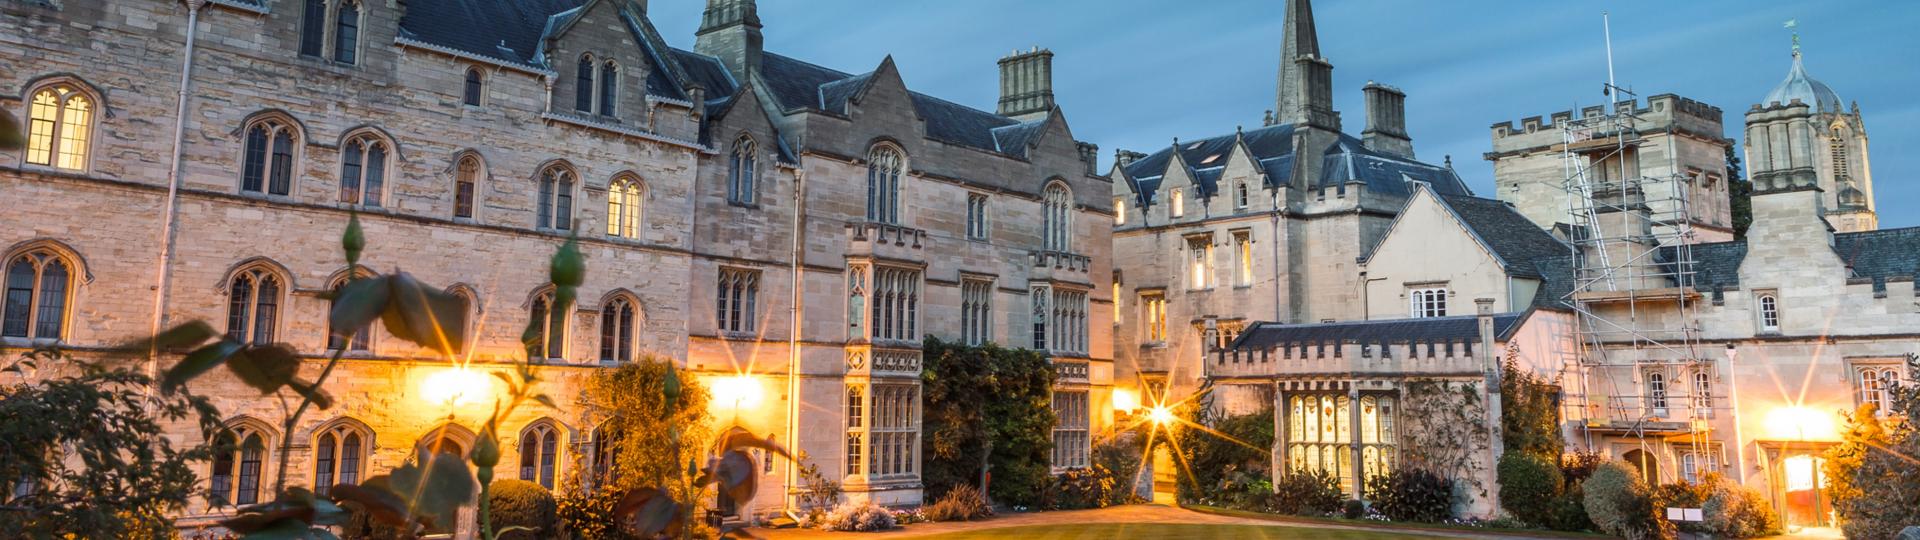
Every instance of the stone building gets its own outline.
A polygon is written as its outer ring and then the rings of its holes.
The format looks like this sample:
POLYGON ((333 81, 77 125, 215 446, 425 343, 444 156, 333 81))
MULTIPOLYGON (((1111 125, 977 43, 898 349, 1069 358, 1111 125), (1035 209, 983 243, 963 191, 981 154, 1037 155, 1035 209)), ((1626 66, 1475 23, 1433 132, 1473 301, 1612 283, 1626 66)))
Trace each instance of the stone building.
POLYGON ((1841 98, 1827 85, 1811 77, 1805 69, 1796 36, 1792 66, 1787 77, 1746 114, 1745 153, 1750 174, 1756 179, 1763 175, 1812 175, 1822 191, 1822 207, 1827 220, 1839 233, 1876 230, 1878 225, 1866 130, 1858 104, 1853 103, 1850 111, 1843 109, 1841 98))
MULTIPOLYGON (((1332 108, 1331 63, 1320 53, 1310 1, 1287 1, 1276 105, 1263 126, 1199 139, 1181 140, 1150 154, 1121 150, 1111 173, 1114 199, 1113 245, 1116 270, 1114 274, 1116 382, 1139 381, 1145 404, 1190 393, 1204 375, 1202 358, 1206 351, 1223 346, 1252 321, 1308 322, 1361 318, 1362 290, 1354 262, 1377 242, 1418 185, 1449 195, 1469 195, 1469 190, 1451 168, 1415 161, 1404 121, 1404 93, 1387 85, 1367 84, 1367 127, 1359 139, 1342 132, 1339 113, 1332 108)), ((1257 387, 1221 387, 1218 393, 1265 392, 1257 387)))
MULTIPOLYGON (((1685 216, 1697 241, 1721 241, 1733 239, 1733 228, 1726 165, 1731 140, 1725 137, 1720 108, 1669 93, 1648 97, 1644 108, 1631 99, 1614 105, 1616 112, 1630 112, 1622 126, 1606 121, 1606 105, 1589 106, 1578 111, 1559 111, 1542 120, 1539 116, 1492 124, 1492 151, 1484 155, 1494 166, 1497 199, 1511 203, 1542 229, 1565 223, 1574 223, 1569 178, 1582 173, 1594 184, 1618 183, 1631 178, 1642 184, 1646 204, 1652 208, 1652 217, 1670 223, 1685 216), (1577 157, 1568 159, 1561 149, 1572 148, 1577 157)), ((1662 224, 1661 230, 1676 229, 1672 224, 1662 224)))
MULTIPOLYGON (((644 0, 411 0, 401 4, 352 0, 194 0, 184 4, 144 2, 9 3, 0 7, 0 25, 18 30, 0 42, 0 104, 30 125, 29 148, 0 155, 0 190, 12 208, 0 216, 0 259, 8 278, 0 353, 56 343, 83 356, 164 325, 203 319, 243 340, 289 344, 309 355, 302 375, 311 379, 331 350, 348 349, 328 388, 341 402, 281 434, 279 404, 220 374, 196 382, 232 420, 238 440, 257 437, 267 448, 291 438, 288 485, 344 483, 396 466, 420 445, 467 450, 489 405, 486 373, 521 360, 520 329, 553 306, 543 261, 569 236, 578 234, 590 268, 577 303, 534 361, 560 410, 525 409, 503 429, 501 476, 552 484, 591 467, 602 419, 574 403, 586 377, 600 368, 655 354, 684 364, 737 395, 713 406, 717 423, 738 423, 805 453, 854 497, 905 505, 919 502, 919 338, 1042 348, 1060 369, 1060 468, 1085 465, 1089 431, 1101 427, 1112 364, 1108 290, 1093 279, 1109 275, 1110 187, 1093 169, 1094 146, 1076 141, 1051 93, 1050 52, 1035 50, 1000 61, 1003 95, 997 112, 983 111, 908 90, 891 58, 858 76, 761 50, 762 23, 751 0, 711 0, 692 51, 673 47, 654 29, 644 0), (358 212, 370 239, 364 271, 409 273, 468 298, 475 326, 465 356, 453 362, 379 332, 347 344, 327 337, 325 293, 348 277, 337 241, 350 212, 358 212)), ((269 499, 273 453, 235 452, 201 472, 231 502, 269 499)), ((776 513, 786 504, 782 489, 764 489, 742 516, 776 513)), ((221 511, 197 500, 182 523, 205 523, 221 511)), ((792 466, 767 462, 768 485, 790 483, 792 466)))

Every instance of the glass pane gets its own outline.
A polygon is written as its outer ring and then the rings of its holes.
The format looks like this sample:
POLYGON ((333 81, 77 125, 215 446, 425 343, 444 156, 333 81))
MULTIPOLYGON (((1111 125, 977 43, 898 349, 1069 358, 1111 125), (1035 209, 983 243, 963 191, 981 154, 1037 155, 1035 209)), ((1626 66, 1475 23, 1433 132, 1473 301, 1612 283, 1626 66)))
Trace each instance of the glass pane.
POLYGON ((39 308, 35 316, 35 337, 43 339, 61 339, 66 304, 69 273, 64 264, 58 259, 50 259, 42 269, 39 294, 39 308))
POLYGON ((358 5, 351 2, 342 4, 336 16, 337 20, 335 36, 335 61, 342 63, 351 64, 356 62, 359 14, 358 5))
POLYGON ((4 304, 4 322, 0 324, 0 336, 11 337, 27 337, 30 326, 35 270, 32 261, 25 256, 15 260, 8 268, 4 304))
POLYGON ((90 100, 86 96, 74 95, 67 99, 65 109, 61 114, 62 124, 59 130, 60 146, 57 167, 76 170, 85 169, 89 143, 91 116, 90 100))
POLYGON ((378 207, 382 205, 384 182, 384 174, 386 167, 387 151, 384 144, 375 142, 371 144, 368 152, 365 187, 366 193, 363 204, 367 206, 378 207))
POLYGON ((265 125, 257 125, 248 131, 243 154, 243 176, 241 190, 248 192, 262 192, 268 152, 268 133, 265 125))
POLYGON ((270 177, 268 188, 269 193, 275 195, 289 195, 293 164, 292 137, 291 131, 281 130, 272 137, 273 144, 270 177))

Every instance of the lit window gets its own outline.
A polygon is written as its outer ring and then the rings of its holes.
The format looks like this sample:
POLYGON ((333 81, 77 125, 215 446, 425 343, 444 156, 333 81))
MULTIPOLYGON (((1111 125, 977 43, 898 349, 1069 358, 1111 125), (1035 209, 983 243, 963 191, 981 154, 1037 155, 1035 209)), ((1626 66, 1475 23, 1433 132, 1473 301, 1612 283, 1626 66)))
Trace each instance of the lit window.
POLYGON ((1052 345, 1052 351, 1074 354, 1086 354, 1088 347, 1088 296, 1086 292, 1053 288, 1050 317, 1051 339, 1047 341, 1052 345))
POLYGON ((463 92, 463 104, 471 106, 481 106, 484 92, 484 81, 483 76, 479 68, 473 67, 466 70, 463 92))
POLYGON ((1338 479, 1343 489, 1351 492, 1357 485, 1355 476, 1362 480, 1395 470, 1397 451, 1395 400, 1392 396, 1364 395, 1358 401, 1358 425, 1352 423, 1353 400, 1345 394, 1305 394, 1291 396, 1285 405, 1285 449, 1289 471, 1324 473, 1338 479), (1359 444, 1361 471, 1354 475, 1352 452, 1356 439, 1359 444))
POLYGON ((1055 391, 1052 398, 1052 407, 1057 419, 1053 432, 1052 466, 1056 468, 1083 468, 1088 466, 1089 434, 1089 397, 1086 391, 1055 391))
POLYGON ((357 485, 361 478, 366 453, 368 437, 347 423, 341 422, 319 431, 314 443, 315 461, 314 478, 314 494, 324 497, 334 485, 357 485))
POLYGON ((335 14, 334 60, 339 63, 353 65, 356 61, 359 29, 361 24, 360 15, 360 8, 358 0, 342 0, 335 14))
POLYGON ((560 432, 552 424, 540 422, 527 429, 521 434, 519 478, 524 481, 535 482, 547 489, 553 489, 555 485, 557 456, 559 446, 560 432))
POLYGON ((991 341, 992 315, 991 308, 993 281, 985 279, 964 279, 961 286, 962 298, 961 312, 962 340, 969 345, 978 345, 991 341))
POLYGON ((1779 310, 1777 298, 1774 294, 1763 294, 1758 297, 1760 320, 1762 331, 1777 332, 1780 328, 1779 310))
POLYGON ((1050 336, 1049 330, 1051 319, 1049 304, 1051 300, 1051 287, 1046 285, 1035 285, 1030 291, 1029 297, 1031 306, 1032 342, 1032 348, 1041 351, 1047 350, 1050 336))
POLYGON ((241 191, 249 193, 261 193, 280 196, 289 195, 294 167, 293 158, 297 141, 296 132, 290 124, 274 118, 256 121, 247 127, 243 153, 242 180, 241 191))
POLYGON ((385 141, 370 134, 362 134, 350 138, 342 147, 342 166, 340 180, 340 201, 347 204, 374 207, 382 206, 389 151, 389 146, 385 141))
POLYGON ((1071 222, 1073 203, 1071 192, 1064 183, 1054 182, 1047 187, 1044 194, 1043 231, 1044 249, 1052 251, 1071 251, 1071 222))
POLYGON ((730 156, 727 190, 729 201, 744 204, 752 204, 756 199, 756 179, 755 142, 750 138, 744 136, 735 142, 734 149, 730 156))
POLYGON ((1443 288, 1423 288, 1409 290, 1408 295, 1410 302, 1410 317, 1416 318, 1443 317, 1447 315, 1447 290, 1443 288))
MULTIPOLYGON (((917 473, 919 442, 919 405, 918 386, 913 384, 876 384, 871 385, 871 401, 864 411, 868 416, 865 420, 864 438, 859 436, 856 417, 849 417, 849 474, 856 474, 854 465, 860 454, 865 453, 864 474, 877 477, 911 476, 917 473), (863 452, 855 447, 855 441, 863 438, 866 444, 863 452)), ((857 412, 859 391, 849 388, 849 415, 857 412)))
POLYGON ((1202 290, 1211 287, 1212 265, 1212 247, 1210 239, 1204 237, 1188 238, 1189 262, 1188 266, 1189 280, 1189 290, 1202 290))
POLYGON ((561 231, 570 230, 575 184, 575 177, 572 171, 558 165, 549 167, 540 174, 536 226, 540 228, 561 231))
MULTIPOLYGON (((329 319, 327 343, 327 350, 344 350, 352 352, 366 352, 370 350, 370 337, 373 331, 372 322, 358 329, 345 329, 333 328, 329 319), (347 332, 351 332, 351 343, 348 342, 347 332)), ((335 282, 331 288, 336 298, 330 301, 330 308, 344 286, 351 281, 344 278, 335 282)))
POLYGON ((847 386, 846 415, 847 428, 846 443, 846 453, 844 465, 846 475, 864 474, 866 470, 864 457, 868 432, 865 427, 865 397, 862 386, 847 386))
POLYGON ((1251 237, 1251 231, 1238 231, 1234 233, 1235 251, 1237 260, 1236 271, 1236 284, 1242 286, 1248 286, 1252 284, 1254 271, 1253 262, 1253 253, 1251 237))
POLYGON ((477 199, 477 187, 480 176, 481 166, 480 160, 472 155, 467 155, 460 158, 456 166, 456 176, 454 217, 459 218, 474 218, 477 199))
POLYGON ((266 345, 274 342, 281 288, 280 280, 276 275, 262 268, 256 267, 239 272, 231 278, 229 286, 229 306, 227 336, 235 341, 248 342, 257 345, 266 345))
POLYGON ((968 193, 966 229, 968 238, 974 240, 984 240, 988 238, 987 212, 988 199, 987 195, 968 193))
POLYGON ((539 294, 531 305, 530 316, 533 321, 544 321, 538 334, 528 345, 532 353, 543 356, 547 360, 565 360, 565 347, 568 331, 567 313, 553 313, 555 309, 553 291, 549 290, 539 294))
POLYGON ((71 170, 84 170, 88 163, 94 107, 92 98, 71 85, 57 84, 39 90, 33 94, 29 114, 28 145, 25 159, 27 163, 71 170))
POLYGON ((600 361, 604 363, 621 363, 630 362, 634 359, 635 334, 637 311, 634 302, 625 297, 617 297, 601 308, 600 361))
POLYGON ((716 299, 716 323, 721 332, 754 332, 756 327, 758 280, 760 275, 759 271, 723 268, 719 271, 716 299))
POLYGON ((899 216, 899 181, 903 166, 903 161, 899 152, 890 147, 876 146, 868 155, 867 188, 867 201, 866 218, 870 221, 893 224, 897 224, 899 216))
POLYGON ((1164 342, 1166 338, 1166 301, 1164 296, 1159 294, 1141 296, 1143 329, 1147 342, 1164 342))
POLYGON ((1856 383, 1860 404, 1873 406, 1878 416, 1888 416, 1892 414, 1891 408, 1894 404, 1894 399, 1900 380, 1897 367, 1889 366, 1862 367, 1856 371, 1856 383))
POLYGON ((210 498, 217 506, 246 505, 259 503, 260 483, 269 438, 264 431, 248 424, 228 427, 216 437, 214 448, 215 452, 210 479, 210 498))
POLYGON ((642 218, 644 190, 638 180, 627 174, 614 179, 609 185, 608 196, 608 235, 633 239, 639 238, 639 224, 642 218))
POLYGON ((1176 218, 1184 216, 1185 211, 1184 207, 1185 201, 1184 196, 1182 191, 1178 189, 1171 190, 1170 203, 1170 208, 1171 216, 1176 218))
POLYGON ((1126 224, 1127 218, 1127 207, 1125 197, 1116 197, 1113 202, 1114 216, 1114 225, 1122 225, 1126 224))
POLYGON ((0 320, 0 336, 17 338, 62 339, 68 307, 72 274, 68 264, 61 258, 48 251, 36 250, 15 256, 5 265, 5 284, 4 303, 0 308, 4 313, 0 320))
POLYGON ((1123 318, 1122 313, 1122 295, 1123 287, 1122 274, 1116 270, 1113 277, 1111 285, 1111 299, 1113 306, 1113 324, 1117 326, 1122 323, 1123 318))

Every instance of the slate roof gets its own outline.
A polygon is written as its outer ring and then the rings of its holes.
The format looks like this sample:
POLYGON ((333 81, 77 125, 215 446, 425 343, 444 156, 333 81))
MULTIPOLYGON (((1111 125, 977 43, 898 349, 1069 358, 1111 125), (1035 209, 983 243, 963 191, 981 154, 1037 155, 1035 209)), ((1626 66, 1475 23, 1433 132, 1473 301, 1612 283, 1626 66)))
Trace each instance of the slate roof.
POLYGON ((523 65, 538 66, 539 40, 548 27, 551 16, 579 7, 585 0, 408 0, 399 31, 401 36, 479 56, 523 65))
MULTIPOLYGON (((1246 329, 1228 348, 1244 352, 1270 349, 1282 344, 1345 341, 1370 342, 1396 342, 1413 341, 1422 342, 1471 341, 1479 339, 1478 316, 1458 316, 1306 324, 1256 323, 1246 329)), ((1495 335, 1504 340, 1528 316, 1530 312, 1493 314, 1495 335)))
POLYGON ((1871 278, 1883 281, 1889 278, 1899 276, 1910 277, 1920 273, 1920 227, 1835 234, 1834 249, 1843 261, 1847 263, 1855 278, 1871 278))
POLYGON ((1545 278, 1536 264, 1538 260, 1570 256, 1571 247, 1557 239, 1519 213, 1508 202, 1461 195, 1438 195, 1437 199, 1459 218, 1469 232, 1493 253, 1510 275, 1533 278, 1545 278))
MULTIPOLYGON (((873 72, 855 75, 766 51, 762 56, 760 73, 774 102, 786 111, 811 110, 846 115, 848 101, 871 81, 873 72)), ((1038 132, 1038 127, 1028 126, 1029 133, 1006 133, 1023 129, 1020 121, 917 92, 909 92, 918 116, 925 122, 926 137, 968 147, 1024 158, 1027 144, 1038 132)))
MULTIPOLYGON (((1124 168, 1140 206, 1152 206, 1153 197, 1171 166, 1182 161, 1196 182, 1200 197, 1208 197, 1218 192, 1218 179, 1234 148, 1236 137, 1247 146, 1248 151, 1267 177, 1267 187, 1290 183, 1294 153, 1294 125, 1281 124, 1200 139, 1177 142, 1178 162, 1174 158, 1176 147, 1169 146, 1132 162, 1124 168)), ((1411 195, 1408 179, 1428 182, 1436 192, 1453 195, 1471 195, 1471 191, 1451 169, 1378 153, 1366 148, 1359 139, 1341 133, 1339 140, 1321 152, 1323 168, 1321 177, 1307 184, 1310 188, 1337 187, 1351 181, 1363 182, 1370 191, 1388 194, 1411 195)))

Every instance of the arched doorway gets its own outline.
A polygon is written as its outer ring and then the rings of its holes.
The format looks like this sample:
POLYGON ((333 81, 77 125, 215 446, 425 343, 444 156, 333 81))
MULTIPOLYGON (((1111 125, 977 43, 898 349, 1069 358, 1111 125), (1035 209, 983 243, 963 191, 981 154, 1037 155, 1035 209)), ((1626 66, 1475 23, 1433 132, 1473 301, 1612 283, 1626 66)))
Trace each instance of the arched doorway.
POLYGON ((1639 470, 1643 482, 1649 486, 1656 486, 1661 484, 1658 461, 1650 452, 1638 449, 1622 453, 1622 459, 1639 470))

